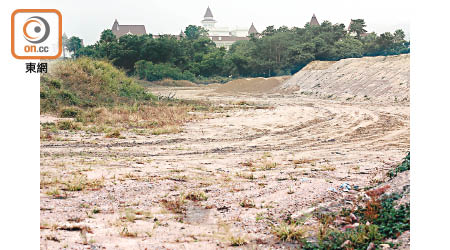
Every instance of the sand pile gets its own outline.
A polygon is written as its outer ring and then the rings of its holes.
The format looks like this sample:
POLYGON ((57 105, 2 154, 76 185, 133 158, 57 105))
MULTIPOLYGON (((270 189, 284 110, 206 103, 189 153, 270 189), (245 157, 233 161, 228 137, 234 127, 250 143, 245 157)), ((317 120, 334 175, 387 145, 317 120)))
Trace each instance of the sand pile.
POLYGON ((238 93, 242 92, 249 93, 266 93, 270 92, 281 85, 281 84, 291 76, 280 76, 278 77, 264 78, 260 77, 256 78, 247 78, 234 80, 226 83, 217 88, 216 91, 220 93, 229 92, 238 93))
POLYGON ((280 86, 278 89, 284 92, 296 93, 332 97, 357 98, 371 98, 402 101, 409 101, 410 73, 410 54, 403 55, 356 58, 345 59, 335 62, 324 62, 316 61, 312 62, 305 67, 280 86))

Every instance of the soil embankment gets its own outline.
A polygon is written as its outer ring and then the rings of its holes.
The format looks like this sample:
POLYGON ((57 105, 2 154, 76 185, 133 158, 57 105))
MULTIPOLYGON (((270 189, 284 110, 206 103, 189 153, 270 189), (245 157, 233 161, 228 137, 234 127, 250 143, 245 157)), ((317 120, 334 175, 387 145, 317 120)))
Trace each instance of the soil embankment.
POLYGON ((405 55, 355 58, 344 59, 336 62, 322 61, 313 61, 282 84, 278 89, 284 92, 297 93, 326 97, 363 98, 370 98, 395 101, 409 101, 410 71, 410 54, 403 54, 405 55))

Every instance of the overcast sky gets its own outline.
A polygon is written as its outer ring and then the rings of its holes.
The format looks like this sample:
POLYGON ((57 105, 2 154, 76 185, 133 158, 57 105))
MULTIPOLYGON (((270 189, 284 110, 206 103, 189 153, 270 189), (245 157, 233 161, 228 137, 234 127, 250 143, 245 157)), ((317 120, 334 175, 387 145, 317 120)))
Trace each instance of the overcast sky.
POLYGON ((333 23, 343 23, 347 26, 351 19, 363 18, 366 22, 368 32, 374 31, 380 33, 388 31, 392 32, 398 28, 403 29, 409 38, 410 9, 408 1, 384 0, 373 1, 351 0, 324 0, 320 1, 308 0, 258 0, 225 0, 127 0, 41 0, 41 8, 54 8, 61 11, 63 18, 63 31, 69 36, 78 36, 84 40, 85 45, 95 43, 104 29, 110 29, 115 19, 121 24, 144 24, 148 33, 157 34, 177 34, 189 24, 199 25, 208 6, 210 6, 218 27, 250 27, 252 21, 259 32, 271 24, 277 27, 281 25, 303 27, 310 19, 314 12, 320 22, 327 20, 333 23))

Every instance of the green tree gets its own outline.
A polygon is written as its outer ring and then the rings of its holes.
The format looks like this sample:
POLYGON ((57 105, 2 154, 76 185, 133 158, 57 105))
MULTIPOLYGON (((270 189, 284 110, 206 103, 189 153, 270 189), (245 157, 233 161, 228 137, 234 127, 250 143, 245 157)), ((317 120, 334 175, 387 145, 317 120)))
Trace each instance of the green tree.
POLYGON ((192 40, 207 36, 208 32, 206 29, 200 26, 192 25, 190 25, 186 27, 184 32, 187 38, 192 40))
POLYGON ((336 46, 337 58, 335 59, 349 58, 362 57, 364 50, 363 43, 359 40, 351 37, 347 37, 347 38, 341 40, 337 42, 336 41, 336 46))
POLYGON ((366 25, 364 19, 353 19, 355 20, 351 20, 350 29, 348 30, 352 33, 356 33, 356 35, 357 39, 360 39, 361 35, 367 32, 367 30, 365 30, 366 25))
POLYGON ((112 42, 117 40, 116 36, 114 34, 111 29, 107 29, 103 31, 102 32, 100 38, 100 42, 112 42))
POLYGON ((261 35, 264 36, 271 36, 275 34, 276 32, 276 30, 272 24, 271 26, 265 27, 267 28, 263 31, 262 31, 261 35))
POLYGON ((377 38, 376 43, 381 51, 380 55, 388 55, 393 54, 392 52, 392 48, 394 44, 394 37, 390 32, 386 32, 381 34, 379 34, 381 35, 377 38))
POLYGON ((395 37, 393 39, 395 43, 399 43, 404 42, 405 34, 403 30, 399 29, 398 29, 394 32, 393 36, 395 37))
POLYGON ((79 37, 73 36, 68 40, 67 45, 67 47, 69 51, 74 52, 75 55, 76 53, 79 49, 83 47, 82 41, 79 37))

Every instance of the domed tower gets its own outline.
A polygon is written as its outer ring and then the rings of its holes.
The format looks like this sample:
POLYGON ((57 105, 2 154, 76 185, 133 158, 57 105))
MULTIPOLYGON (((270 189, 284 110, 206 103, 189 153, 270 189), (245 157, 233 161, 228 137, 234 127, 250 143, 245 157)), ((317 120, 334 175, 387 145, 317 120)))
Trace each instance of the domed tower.
POLYGON ((214 20, 213 17, 211 10, 208 5, 208 7, 205 13, 204 18, 201 22, 201 23, 203 26, 205 28, 209 30, 214 28, 217 21, 214 20))

